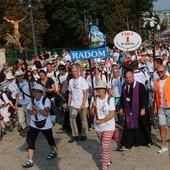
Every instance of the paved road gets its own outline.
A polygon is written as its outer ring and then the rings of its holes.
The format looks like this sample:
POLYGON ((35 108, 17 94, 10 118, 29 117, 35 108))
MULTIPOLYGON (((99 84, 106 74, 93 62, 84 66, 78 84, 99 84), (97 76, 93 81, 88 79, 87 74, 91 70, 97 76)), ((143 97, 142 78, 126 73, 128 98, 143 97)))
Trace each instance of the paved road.
MULTIPOLYGON (((99 142, 95 133, 94 129, 89 130, 88 140, 84 142, 80 142, 69 144, 66 142, 69 140, 69 136, 65 133, 58 129, 61 128, 60 124, 56 124, 53 128, 54 134, 55 139, 58 146, 58 156, 56 159, 48 161, 46 159, 48 152, 48 145, 41 133, 38 137, 36 145, 35 163, 34 167, 29 169, 36 170, 99 170, 99 157, 100 149, 99 142)), ((152 130, 152 135, 154 143, 154 146, 150 147, 141 147, 133 148, 127 151, 122 152, 116 151, 117 145, 114 141, 111 143, 112 153, 112 160, 113 164, 107 170, 170 170, 169 163, 169 151, 161 155, 157 154, 157 150, 159 149, 160 142, 160 138, 157 130, 152 130)), ((21 165, 24 163, 27 158, 26 146, 25 139, 18 135, 17 129, 14 129, 14 132, 8 132, 0 143, 0 170, 19 170, 23 169, 21 165)))

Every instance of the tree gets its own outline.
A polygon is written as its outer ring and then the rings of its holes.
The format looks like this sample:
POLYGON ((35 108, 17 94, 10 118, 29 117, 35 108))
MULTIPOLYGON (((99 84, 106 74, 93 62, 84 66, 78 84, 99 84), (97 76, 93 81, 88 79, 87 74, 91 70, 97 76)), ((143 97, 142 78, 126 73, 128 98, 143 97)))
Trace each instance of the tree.
MULTIPOLYGON (((153 6, 153 0, 92 0, 80 0, 82 1, 74 0, 47 0, 43 2, 44 8, 40 8, 34 11, 35 32, 37 45, 40 47, 42 46, 50 48, 59 47, 82 47, 83 45, 79 38, 81 34, 84 29, 84 15, 88 18, 99 18, 99 30, 105 34, 106 34, 106 39, 108 44, 113 42, 114 36, 119 32, 127 29, 127 21, 133 25, 133 29, 138 32, 140 31, 141 20, 143 11, 151 11, 153 6)), ((16 1, 17 0, 0 0, 1 5, 0 8, 0 17, 7 16, 11 18, 21 18, 26 15, 28 16, 24 23, 21 23, 20 30, 22 36, 21 39, 21 43, 24 48, 32 48, 32 36, 31 27, 28 8, 28 4, 23 4, 27 9, 20 8, 16 1)), ((11 25, 3 20, 1 20, 0 25, 1 27, 0 34, 2 38, 6 32, 12 33, 12 29, 11 25)))
POLYGON ((125 26, 124 20, 124 16, 121 15, 124 14, 123 5, 120 4, 124 1, 123 0, 109 1, 99 0, 101 1, 95 0, 92 1, 88 0, 83 0, 79 1, 75 0, 59 0, 57 1, 53 0, 51 4, 49 4, 48 8, 50 9, 47 14, 47 17, 50 24, 50 28, 48 30, 47 35, 49 35, 44 38, 47 40, 49 46, 53 45, 62 46, 80 46, 79 37, 82 32, 84 28, 84 16, 85 14, 87 18, 93 17, 91 18, 98 18, 99 20, 99 28, 102 32, 106 34, 108 38, 108 42, 113 42, 113 36, 114 36, 116 32, 121 30, 121 28, 125 26), (53 39, 53 41, 50 40, 53 39), (117 9, 116 7, 117 4, 117 9))
POLYGON ((140 33, 140 29, 142 28, 142 13, 146 11, 150 12, 151 10, 152 12, 153 6, 153 2, 158 0, 126 0, 127 4, 126 9, 128 12, 127 14, 129 19, 129 23, 133 22, 133 30, 139 33, 140 33))
POLYGON ((97 17, 99 20, 99 27, 100 31, 106 34, 107 43, 113 43, 113 38, 117 33, 126 29, 127 21, 127 16, 130 24, 132 23, 135 31, 139 32, 140 28, 140 24, 139 22, 141 19, 143 11, 151 11, 153 4, 153 0, 108 0, 110 1, 102 0, 92 0, 94 1, 87 0, 83 0, 79 1, 75 0, 59 0, 57 1, 53 0, 48 7, 50 9, 47 14, 48 22, 50 23, 50 27, 47 32, 45 39, 47 43, 44 43, 44 45, 53 46, 60 46, 58 47, 67 46, 80 46, 79 37, 84 28, 84 9, 85 11, 86 17, 97 17))
MULTIPOLYGON (((11 20, 18 20, 22 18, 23 18, 23 16, 27 15, 27 17, 20 25, 19 31, 21 35, 21 39, 20 39, 22 47, 27 48, 32 48, 32 43, 33 45, 32 39, 32 35, 31 24, 28 6, 27 1, 23 1, 26 3, 22 6, 18 6, 20 5, 14 0, 9 0, 3 1, 1 0, 0 3, 1 1, 0 12, 1 10, 0 17, 3 18, 3 16, 5 16, 11 20)), ((40 46, 41 47, 43 43, 43 35, 45 34, 46 30, 49 26, 45 16, 45 10, 42 8, 40 8, 36 11, 34 11, 34 16, 35 30, 36 40, 37 46, 40 46)), ((3 21, 0 23, 2 30, 1 28, 0 36, 4 38, 6 34, 6 33, 13 34, 13 28, 10 23, 9 23, 2 19, 1 21, 3 21)), ((6 49, 9 50, 17 47, 15 46, 6 47, 8 48, 6 49)), ((33 4, 33 6, 35 5, 37 4, 33 4)))
POLYGON ((160 25, 161 29, 161 31, 165 31, 167 29, 168 23, 168 19, 166 18, 164 18, 161 23, 160 25))

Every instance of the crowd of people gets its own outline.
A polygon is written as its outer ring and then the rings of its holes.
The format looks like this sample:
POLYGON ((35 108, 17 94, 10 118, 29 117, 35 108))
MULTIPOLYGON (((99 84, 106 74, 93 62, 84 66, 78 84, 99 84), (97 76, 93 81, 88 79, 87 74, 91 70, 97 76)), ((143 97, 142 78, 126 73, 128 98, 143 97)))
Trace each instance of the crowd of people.
POLYGON ((1 139, 8 131, 12 132, 14 127, 17 125, 20 136, 26 137, 28 147, 28 161, 22 166, 28 168, 33 166, 33 160, 36 138, 39 132, 42 132, 46 138, 51 149, 46 159, 54 159, 57 155, 56 146, 52 131, 52 124, 51 115, 57 116, 59 107, 63 114, 63 122, 62 126, 63 130, 70 132, 71 136, 67 143, 72 143, 78 141, 86 141, 88 138, 88 129, 93 126, 101 144, 101 169, 104 170, 112 163, 111 158, 110 142, 114 133, 116 124, 122 125, 123 129, 122 134, 118 148, 119 151, 125 151, 135 146, 144 146, 153 145, 151 134, 151 124, 155 128, 159 128, 162 142, 162 147, 157 152, 161 154, 168 150, 166 142, 166 126, 169 126, 170 120, 170 80, 169 76, 170 72, 170 44, 156 45, 154 54, 152 46, 143 44, 138 50, 128 53, 118 50, 115 46, 109 48, 108 57, 103 59, 95 59, 91 61, 92 69, 91 71, 88 60, 77 61, 72 61, 68 51, 64 50, 61 57, 56 52, 52 55, 48 50, 32 59, 33 65, 28 65, 20 58, 12 68, 5 63, 1 69, 0 76, 1 87, 0 92, 0 115, 1 139))

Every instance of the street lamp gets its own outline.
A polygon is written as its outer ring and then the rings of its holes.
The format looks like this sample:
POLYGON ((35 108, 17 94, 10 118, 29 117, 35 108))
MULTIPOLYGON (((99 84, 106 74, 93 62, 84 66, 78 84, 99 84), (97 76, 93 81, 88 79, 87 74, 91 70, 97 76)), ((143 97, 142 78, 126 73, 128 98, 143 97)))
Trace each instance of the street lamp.
MULTIPOLYGON (((38 56, 38 53, 36 41, 35 28, 34 24, 33 11, 32 0, 28 0, 28 7, 30 15, 31 25, 32 34, 33 44, 34 52, 34 56, 38 56)), ((24 4, 24 0, 18 0, 18 2, 21 6, 22 5, 24 4)), ((34 0, 38 3, 41 3, 41 0, 34 0)))
POLYGON ((151 36, 153 49, 153 56, 155 60, 155 30, 160 30, 160 27, 158 19, 156 16, 155 12, 145 12, 142 14, 144 22, 143 24, 143 28, 147 30, 151 30, 152 32, 151 36))

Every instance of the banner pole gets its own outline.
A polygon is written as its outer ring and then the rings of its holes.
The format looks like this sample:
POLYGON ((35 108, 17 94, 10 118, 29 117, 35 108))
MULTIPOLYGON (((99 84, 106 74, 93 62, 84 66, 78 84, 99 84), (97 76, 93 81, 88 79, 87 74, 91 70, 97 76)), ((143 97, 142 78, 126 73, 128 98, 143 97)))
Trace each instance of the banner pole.
MULTIPOLYGON (((92 91, 94 102, 96 102, 96 97, 94 87, 93 77, 92 72, 92 68, 91 61, 92 60, 88 59, 90 70, 91 83, 92 87, 92 91)), ((97 113, 96 107, 94 107, 94 112, 96 116, 96 120, 98 120, 99 119, 97 113)))

